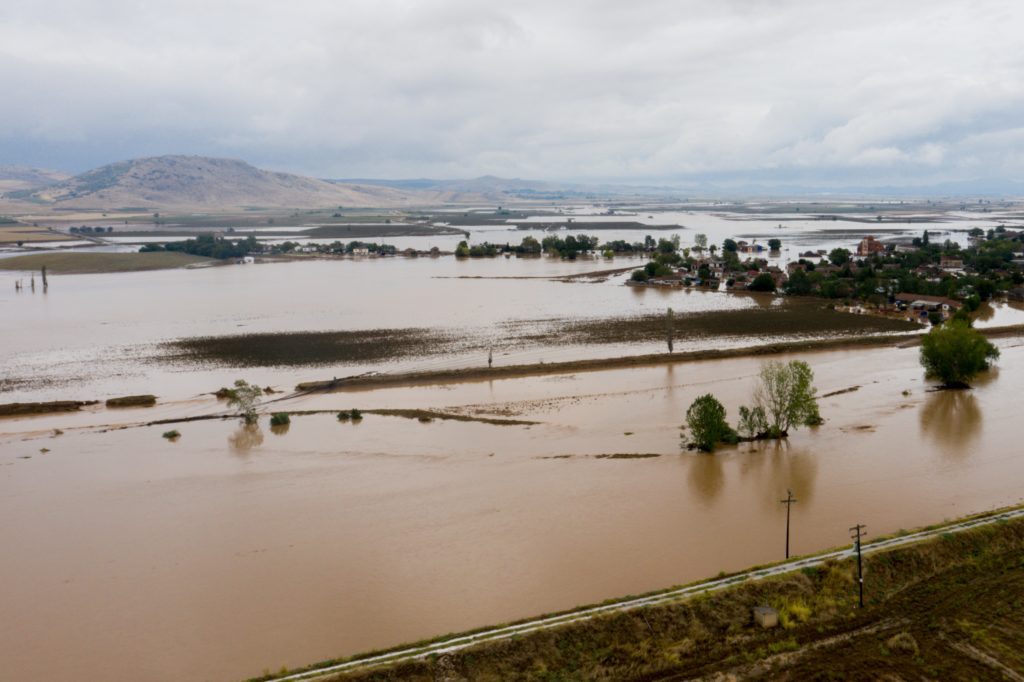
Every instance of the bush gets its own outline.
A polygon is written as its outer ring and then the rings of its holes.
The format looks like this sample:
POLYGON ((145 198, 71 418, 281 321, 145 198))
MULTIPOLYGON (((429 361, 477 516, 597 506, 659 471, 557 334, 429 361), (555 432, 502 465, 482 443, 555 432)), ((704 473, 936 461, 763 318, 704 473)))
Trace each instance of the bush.
POLYGON ((271 415, 270 424, 272 426, 282 426, 290 424, 290 414, 281 412, 283 413, 274 413, 271 415))
POLYGON ((164 438, 172 441, 178 439, 181 435, 179 431, 175 430, 171 430, 163 433, 162 436, 164 438))
POLYGON ((346 422, 350 420, 350 413, 346 411, 342 411, 337 414, 337 419, 340 421, 346 422))
POLYGON ((361 412, 357 409, 354 408, 350 410, 350 416, 351 420, 356 421, 362 420, 363 417, 361 412))
POLYGON ((928 377, 940 379, 945 387, 967 387, 967 382, 979 373, 989 368, 992 361, 999 357, 999 350, 980 333, 961 320, 950 320, 947 324, 933 328, 922 340, 920 359, 928 377))
POLYGON ((648 275, 645 269, 639 269, 634 271, 633 270, 631 277, 632 281, 641 282, 646 282, 648 279, 648 275))

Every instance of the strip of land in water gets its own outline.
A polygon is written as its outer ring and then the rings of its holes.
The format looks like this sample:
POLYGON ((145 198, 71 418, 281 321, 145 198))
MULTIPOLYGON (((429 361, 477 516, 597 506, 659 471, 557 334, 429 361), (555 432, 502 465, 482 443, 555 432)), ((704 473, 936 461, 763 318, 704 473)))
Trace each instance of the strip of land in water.
MULTIPOLYGON (((650 343, 664 342, 668 327, 666 315, 652 315, 591 318, 557 318, 509 321, 492 328, 410 328, 337 331, 281 332, 186 338, 158 344, 153 360, 175 364, 207 363, 224 366, 247 367, 274 366, 319 366, 367 363, 409 358, 423 358, 457 354, 514 351, 557 346, 650 343)), ((920 330, 920 325, 901 320, 836 312, 814 301, 781 299, 781 304, 746 309, 714 311, 677 315, 672 320, 672 334, 675 341, 766 339, 779 336, 790 339, 802 337, 853 337, 872 334, 910 333, 920 330)))
MULTIPOLYGON (((920 337, 906 335, 892 336, 867 336, 818 339, 731 348, 721 348, 675 353, 661 353, 548 363, 537 363, 491 367, 472 367, 463 369, 385 374, 370 374, 329 380, 304 382, 297 385, 296 390, 301 392, 336 391, 351 389, 369 389, 384 386, 435 384, 481 381, 532 376, 651 366, 745 357, 769 356, 782 354, 865 348, 902 347, 920 345, 920 337)), ((990 339, 1024 335, 1024 324, 978 330, 990 339)))
POLYGON ((177 252, 127 253, 103 253, 63 252, 61 253, 39 253, 0 259, 0 270, 17 271, 39 271, 45 266, 48 272, 54 274, 87 274, 144 271, 179 268, 188 266, 213 265, 219 262, 213 259, 177 252))

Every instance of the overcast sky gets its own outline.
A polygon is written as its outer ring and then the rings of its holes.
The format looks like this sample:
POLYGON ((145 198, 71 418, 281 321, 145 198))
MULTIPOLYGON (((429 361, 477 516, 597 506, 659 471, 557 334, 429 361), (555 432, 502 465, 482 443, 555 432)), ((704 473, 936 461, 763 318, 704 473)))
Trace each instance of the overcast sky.
POLYGON ((1013 0, 748 1, 744 0, 251 0, 228 2, 217 0, 4 0, 0 5, 0 161, 76 171, 134 156, 180 153, 238 157, 264 167, 328 177, 469 177, 484 174, 558 180, 768 182, 903 184, 982 178, 1024 181, 1024 3, 1013 0))

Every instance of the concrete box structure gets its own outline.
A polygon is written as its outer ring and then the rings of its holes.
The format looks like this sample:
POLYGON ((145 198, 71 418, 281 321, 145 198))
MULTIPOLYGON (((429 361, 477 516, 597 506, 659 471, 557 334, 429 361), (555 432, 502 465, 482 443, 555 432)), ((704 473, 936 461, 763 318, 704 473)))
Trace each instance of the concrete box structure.
POLYGON ((763 628, 772 628, 777 626, 779 622, 778 613, 775 609, 767 606, 759 606, 753 608, 753 617, 756 624, 763 628))

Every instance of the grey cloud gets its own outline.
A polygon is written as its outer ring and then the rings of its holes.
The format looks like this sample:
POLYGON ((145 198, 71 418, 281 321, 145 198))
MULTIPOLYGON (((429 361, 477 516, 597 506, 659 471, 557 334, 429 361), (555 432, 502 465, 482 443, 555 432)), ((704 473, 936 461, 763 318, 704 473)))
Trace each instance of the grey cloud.
POLYGON ((992 1, 820 2, 612 1, 353 0, 347 1, 138 3, 125 0, 6 1, 0 11, 0 79, 11 105, 0 109, 0 159, 6 163, 44 163, 77 170, 132 155, 187 152, 243 157, 253 162, 323 176, 467 176, 481 174, 576 180, 822 179, 945 181, 977 177, 1024 178, 1019 122, 1024 111, 1024 53, 1015 34, 1024 23, 1024 5, 992 1))

